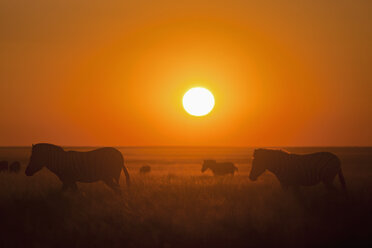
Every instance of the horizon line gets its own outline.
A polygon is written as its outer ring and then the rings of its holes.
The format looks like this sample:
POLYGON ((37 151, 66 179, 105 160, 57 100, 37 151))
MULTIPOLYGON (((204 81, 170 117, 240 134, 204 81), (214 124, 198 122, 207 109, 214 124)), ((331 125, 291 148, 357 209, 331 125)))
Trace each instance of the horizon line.
MULTIPOLYGON (((252 145, 242 146, 225 145, 227 146, 219 145, 214 145, 210 146, 206 145, 115 145, 111 146, 105 145, 60 145, 58 146, 65 147, 88 148, 106 147, 127 148, 255 148, 259 147, 274 148, 301 148, 332 147, 339 148, 343 147, 354 148, 365 148, 372 147, 372 143, 371 145, 287 145, 277 146, 279 145, 273 146, 256 146, 252 145)), ((0 148, 19 148, 32 147, 29 145, 14 145, 8 146, 4 145, 0 145, 0 148)))

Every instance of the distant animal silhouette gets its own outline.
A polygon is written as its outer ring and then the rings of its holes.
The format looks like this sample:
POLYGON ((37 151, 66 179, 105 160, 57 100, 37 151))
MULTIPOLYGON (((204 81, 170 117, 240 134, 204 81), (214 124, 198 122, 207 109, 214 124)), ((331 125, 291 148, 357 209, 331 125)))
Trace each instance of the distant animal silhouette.
POLYGON ((0 161, 0 172, 4 172, 8 171, 8 161, 0 161))
POLYGON ((18 161, 17 161, 13 162, 13 163, 9 165, 9 172, 14 173, 18 173, 20 170, 21 165, 20 164, 18 161))
POLYGON ((151 167, 149 165, 145 165, 141 167, 139 171, 141 174, 146 174, 151 172, 151 167))
POLYGON ((344 177, 341 168, 341 162, 337 156, 328 152, 319 152, 305 155, 291 154, 282 150, 262 149, 256 149, 254 152, 254 157, 252 163, 252 168, 249 177, 252 181, 254 181, 267 170, 273 173, 278 179, 282 187, 286 189, 289 187, 296 189, 300 186, 311 186, 323 182, 327 189, 331 190, 335 189, 333 182, 336 175, 338 174, 341 185, 344 191, 346 192, 346 186, 344 177))
POLYGON ((214 160, 204 160, 201 171, 203 173, 208 169, 210 169, 213 173, 216 176, 230 174, 234 175, 235 171, 239 170, 238 169, 234 164, 230 162, 222 163, 218 163, 214 160))
POLYGON ((76 182, 91 182, 102 181, 108 186, 116 192, 120 194, 119 180, 122 168, 125 174, 127 185, 130 186, 130 181, 129 174, 126 167, 124 165, 124 160, 121 152, 114 148, 108 147, 86 152, 64 151, 63 148, 52 144, 41 143, 32 146, 32 152, 30 160, 25 172, 26 176, 31 176, 42 169, 44 166, 57 175, 63 184, 62 190, 71 189, 76 190, 77 188, 76 182))

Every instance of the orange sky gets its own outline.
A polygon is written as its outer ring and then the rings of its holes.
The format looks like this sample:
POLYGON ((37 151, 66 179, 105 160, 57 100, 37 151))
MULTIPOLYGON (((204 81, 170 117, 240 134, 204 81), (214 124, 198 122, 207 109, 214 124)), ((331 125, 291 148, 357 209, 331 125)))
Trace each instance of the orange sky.
POLYGON ((372 145, 372 1, 365 0, 343 1, 247 1, 203 1, 181 1, 165 0, 155 1, 43 0, 25 1, 0 0, 0 145, 27 145, 40 142, 49 142, 62 145, 198 145, 222 146, 372 145), (182 109, 182 95, 192 86, 204 86, 213 92, 217 104, 209 116, 200 118, 190 116, 182 109))

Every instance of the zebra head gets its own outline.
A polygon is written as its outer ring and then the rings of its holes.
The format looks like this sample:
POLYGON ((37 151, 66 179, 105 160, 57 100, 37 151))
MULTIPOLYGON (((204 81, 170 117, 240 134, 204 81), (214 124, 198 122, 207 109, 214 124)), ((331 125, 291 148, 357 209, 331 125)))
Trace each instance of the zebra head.
POLYGON ((30 160, 28 165, 25 171, 25 173, 27 176, 31 176, 42 169, 45 165, 45 156, 42 147, 37 144, 38 145, 32 145, 32 150, 30 160))
POLYGON ((252 162, 252 168, 249 176, 250 180, 255 181, 256 181, 259 176, 265 172, 266 168, 266 163, 265 161, 266 157, 263 151, 265 150, 261 149, 256 149, 254 152, 254 154, 252 162))
POLYGON ((210 165, 215 163, 215 160, 204 160, 201 171, 203 174, 209 167, 210 169, 210 165))

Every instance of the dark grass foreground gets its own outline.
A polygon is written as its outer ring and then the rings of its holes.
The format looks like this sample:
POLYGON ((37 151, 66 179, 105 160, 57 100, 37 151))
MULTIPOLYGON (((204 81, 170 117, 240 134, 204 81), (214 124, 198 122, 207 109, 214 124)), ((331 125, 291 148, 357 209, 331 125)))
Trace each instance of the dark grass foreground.
MULTIPOLYGON (((102 183, 90 184, 79 184, 80 191, 76 193, 60 191, 61 184, 54 175, 45 170, 30 178, 25 177, 22 172, 18 175, 0 174, 0 247, 329 247, 334 246, 367 247, 372 244, 372 189, 371 172, 345 169, 345 176, 350 190, 348 199, 339 194, 329 196, 322 185, 302 190, 302 194, 296 197, 290 192, 283 192, 273 176, 266 174, 258 181, 253 183, 248 180, 248 164, 244 170, 241 165, 238 175, 233 177, 216 178, 209 175, 201 176, 198 171, 170 174, 165 169, 160 168, 150 175, 142 176, 133 169, 131 171, 133 182, 130 192, 123 186, 123 195, 117 196, 102 183)), ((123 178, 120 185, 125 185, 123 178)))

